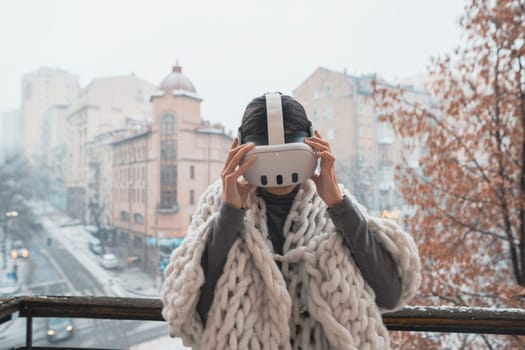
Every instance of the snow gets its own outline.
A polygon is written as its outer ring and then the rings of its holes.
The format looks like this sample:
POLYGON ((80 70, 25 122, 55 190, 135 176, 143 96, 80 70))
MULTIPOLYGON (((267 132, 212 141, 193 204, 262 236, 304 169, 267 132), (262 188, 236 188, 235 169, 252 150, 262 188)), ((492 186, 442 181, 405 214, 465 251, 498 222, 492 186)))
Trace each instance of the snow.
POLYGON ((179 350, 190 349, 192 348, 185 347, 182 342, 181 338, 175 338, 173 339, 167 336, 159 338, 130 347, 130 350, 147 350, 158 349, 175 350, 179 350))
POLYGON ((51 208, 39 203, 31 202, 30 204, 35 214, 41 215, 41 223, 44 228, 54 240, 59 241, 61 245, 74 255, 78 262, 91 273, 96 280, 104 287, 104 294, 108 296, 127 297, 142 297, 159 298, 159 291, 158 284, 152 277, 147 275, 138 268, 128 268, 118 271, 109 271, 104 269, 99 263, 99 258, 89 251, 88 244, 94 238, 82 225, 61 227, 60 223, 69 220, 64 214, 57 212, 51 208))

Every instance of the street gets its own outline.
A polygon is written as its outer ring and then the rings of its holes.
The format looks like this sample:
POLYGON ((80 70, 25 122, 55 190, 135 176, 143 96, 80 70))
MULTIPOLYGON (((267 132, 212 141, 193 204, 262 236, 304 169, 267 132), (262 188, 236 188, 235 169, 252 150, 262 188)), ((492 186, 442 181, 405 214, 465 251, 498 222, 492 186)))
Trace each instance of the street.
MULTIPOLYGON (((29 257, 25 259, 17 259, 18 275, 21 286, 21 294, 68 295, 82 296, 95 295, 107 295, 108 288, 78 261, 78 252, 73 252, 43 229, 35 230, 29 223, 19 220, 12 228, 8 239, 12 241, 19 240, 23 241, 29 251, 29 257), (48 244, 48 238, 51 238, 51 244, 48 244)), ((128 348, 133 345, 167 335, 167 327, 164 322, 75 319, 74 324, 73 336, 69 339, 61 342, 59 346, 122 348, 128 348)), ((0 325, 0 349, 7 349, 25 345, 25 318, 19 318, 10 322, 0 325)), ((44 346, 48 344, 47 338, 46 319, 41 318, 33 320, 33 346, 44 346)))

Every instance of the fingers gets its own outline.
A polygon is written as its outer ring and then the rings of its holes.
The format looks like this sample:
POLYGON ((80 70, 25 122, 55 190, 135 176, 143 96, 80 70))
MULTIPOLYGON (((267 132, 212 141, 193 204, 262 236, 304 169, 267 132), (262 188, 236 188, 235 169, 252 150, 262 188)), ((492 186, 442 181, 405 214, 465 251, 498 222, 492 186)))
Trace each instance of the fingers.
POLYGON ((319 131, 315 130, 315 136, 309 137, 310 138, 305 138, 305 143, 309 145, 315 149, 317 151, 326 151, 330 152, 330 145, 326 140, 322 139, 321 135, 320 135, 319 131))
POLYGON ((323 143, 319 141, 324 141, 317 138, 313 137, 312 138, 308 138, 303 141, 317 151, 321 151, 321 152, 325 151, 329 152, 330 151, 330 147, 329 146, 326 142, 324 143, 323 143))
POLYGON ((225 162, 225 166, 223 170, 223 176, 227 175, 233 172, 239 164, 245 154, 251 150, 255 147, 253 144, 244 144, 231 149, 228 155, 227 161, 225 162))
MULTIPOLYGON (((240 166, 239 166, 231 172, 227 173, 223 173, 223 179, 227 182, 233 181, 237 182, 237 180, 249 167, 253 165, 256 159, 256 155, 251 155, 247 160, 247 161, 240 166)), ((232 158, 232 162, 235 160, 235 156, 233 160, 232 158)))
POLYGON ((323 160, 322 161, 321 167, 323 168, 327 168, 332 167, 335 161, 335 157, 329 152, 328 151, 318 152, 319 157, 323 160))

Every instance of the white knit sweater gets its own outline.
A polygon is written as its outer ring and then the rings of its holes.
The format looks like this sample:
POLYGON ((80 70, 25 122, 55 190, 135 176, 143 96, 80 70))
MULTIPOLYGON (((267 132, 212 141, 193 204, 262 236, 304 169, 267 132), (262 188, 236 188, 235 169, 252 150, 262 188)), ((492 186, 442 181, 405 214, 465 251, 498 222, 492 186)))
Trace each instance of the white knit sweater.
MULTIPOLYGON (((282 256, 273 253, 272 246, 267 230, 265 201, 252 192, 247 201, 242 233, 230 249, 222 274, 218 281, 205 328, 196 309, 204 276, 201 261, 213 219, 218 212, 222 201, 222 187, 220 179, 209 188, 201 198, 183 244, 172 253, 171 260, 164 273, 165 281, 162 291, 163 317, 169 322, 169 335, 182 338, 185 345, 197 349, 367 349, 374 350, 391 348, 388 333, 382 322, 381 311, 375 303, 374 293, 364 280, 350 253, 329 217, 326 206, 317 193, 315 185, 311 180, 304 183, 296 195, 283 229, 285 239, 282 256), (276 260, 282 261, 282 269, 277 268, 276 260)), ((401 299, 396 308, 405 305, 415 294, 420 282, 420 264, 417 248, 412 238, 391 221, 368 217, 365 212, 341 186, 342 191, 353 200, 367 219, 369 229, 392 256, 401 277, 402 289, 401 299)))

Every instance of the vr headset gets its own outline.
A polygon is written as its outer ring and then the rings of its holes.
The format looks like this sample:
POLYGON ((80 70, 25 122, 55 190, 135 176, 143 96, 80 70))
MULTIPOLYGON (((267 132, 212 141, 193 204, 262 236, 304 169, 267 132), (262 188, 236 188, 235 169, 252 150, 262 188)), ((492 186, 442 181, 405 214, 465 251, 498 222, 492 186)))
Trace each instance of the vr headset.
POLYGON ((244 172, 243 177, 251 184, 260 187, 280 187, 294 185, 304 182, 312 176, 317 166, 317 157, 315 151, 302 141, 307 137, 313 136, 313 127, 308 131, 298 131, 285 136, 281 99, 281 93, 267 93, 266 98, 268 135, 249 135, 244 137, 239 129, 239 144, 254 143, 255 147, 242 158, 241 165, 252 155, 256 155, 256 162, 244 172))

